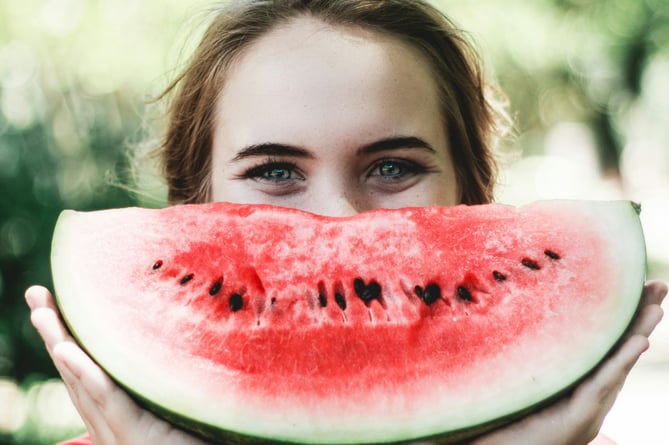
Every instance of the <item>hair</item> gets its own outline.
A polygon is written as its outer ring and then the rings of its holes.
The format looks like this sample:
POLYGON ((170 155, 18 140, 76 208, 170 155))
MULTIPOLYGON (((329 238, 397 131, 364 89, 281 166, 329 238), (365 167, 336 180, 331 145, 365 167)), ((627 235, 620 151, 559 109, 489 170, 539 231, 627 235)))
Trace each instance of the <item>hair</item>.
POLYGON ((497 175, 497 165, 493 151, 508 121, 504 112, 493 99, 494 88, 485 81, 477 55, 463 34, 443 13, 423 0, 235 0, 219 8, 186 67, 158 98, 171 97, 166 130, 159 146, 162 169, 167 183, 169 204, 206 202, 210 199, 212 146, 216 104, 223 87, 228 69, 250 44, 279 25, 301 16, 311 16, 333 25, 360 27, 395 37, 418 49, 429 61, 438 84, 444 123, 449 140, 460 202, 466 204, 491 203, 497 175))

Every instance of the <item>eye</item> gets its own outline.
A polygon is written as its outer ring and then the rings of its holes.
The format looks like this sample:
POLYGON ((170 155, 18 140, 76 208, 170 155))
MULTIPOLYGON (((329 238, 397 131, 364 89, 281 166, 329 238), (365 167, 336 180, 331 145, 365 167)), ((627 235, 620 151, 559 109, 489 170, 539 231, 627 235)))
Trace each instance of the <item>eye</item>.
POLYGON ((253 167, 244 173, 244 177, 260 181, 266 181, 272 183, 281 183, 296 180, 304 180, 305 178, 299 173, 295 164, 288 162, 279 162, 269 160, 258 166, 253 167))
POLYGON ((379 175, 386 177, 396 177, 402 174, 402 168, 396 162, 388 161, 382 164, 378 167, 379 175))
POLYGON ((412 161, 397 159, 382 159, 374 164, 368 175, 370 177, 375 176, 385 180, 396 181, 417 174, 425 172, 425 168, 419 164, 412 161))
POLYGON ((267 169, 264 173, 263 171, 263 176, 267 179, 275 181, 291 179, 293 171, 286 168, 278 167, 267 169))

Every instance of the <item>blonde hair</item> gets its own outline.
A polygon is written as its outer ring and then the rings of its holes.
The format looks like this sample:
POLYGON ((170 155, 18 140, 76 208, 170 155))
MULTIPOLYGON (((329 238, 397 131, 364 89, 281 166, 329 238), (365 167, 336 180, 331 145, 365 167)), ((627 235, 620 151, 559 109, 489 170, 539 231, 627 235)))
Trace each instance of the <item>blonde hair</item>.
POLYGON ((421 51, 430 63, 439 86, 444 121, 449 139, 461 203, 472 204, 492 202, 497 173, 494 147, 507 122, 506 114, 495 106, 491 94, 493 89, 485 80, 476 54, 464 36, 445 15, 425 1, 419 0, 236 0, 219 9, 185 69, 164 91, 160 98, 171 98, 167 126, 159 149, 163 173, 167 182, 169 203, 196 203, 209 201, 213 133, 216 102, 225 81, 227 71, 240 53, 254 41, 278 25, 300 16, 312 16, 329 24, 361 27, 399 38, 421 51))

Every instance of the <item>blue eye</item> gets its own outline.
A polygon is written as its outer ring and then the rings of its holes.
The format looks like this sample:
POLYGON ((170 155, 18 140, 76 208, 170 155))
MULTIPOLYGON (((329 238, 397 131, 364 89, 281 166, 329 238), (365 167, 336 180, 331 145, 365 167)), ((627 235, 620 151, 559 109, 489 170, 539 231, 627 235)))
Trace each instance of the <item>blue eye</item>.
POLYGON ((252 168, 245 173, 244 177, 252 179, 276 183, 280 183, 295 180, 304 180, 304 177, 297 172, 297 167, 295 164, 286 162, 276 162, 270 161, 252 168))
POLYGON ((267 179, 276 181, 281 180, 286 180, 291 178, 293 171, 285 168, 278 167, 269 169, 264 173, 264 177, 267 179))
POLYGON ((399 177, 402 173, 402 166, 398 165, 398 163, 391 161, 387 161, 378 166, 378 171, 380 176, 387 177, 399 177))
POLYGON ((383 159, 375 164, 369 174, 369 176, 376 176, 386 180, 398 180, 424 172, 426 168, 416 163, 411 161, 395 159, 383 159))

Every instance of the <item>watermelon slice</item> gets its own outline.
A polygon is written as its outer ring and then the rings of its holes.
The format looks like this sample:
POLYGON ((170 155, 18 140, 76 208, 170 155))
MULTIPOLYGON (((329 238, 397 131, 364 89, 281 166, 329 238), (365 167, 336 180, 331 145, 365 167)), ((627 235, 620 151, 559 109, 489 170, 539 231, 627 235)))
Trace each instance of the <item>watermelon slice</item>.
POLYGON ((629 202, 543 201, 520 208, 496 204, 487 205, 376 210, 345 218, 325 217, 279 207, 221 203, 179 206, 158 210, 131 208, 84 213, 63 211, 53 237, 52 264, 57 302, 67 325, 85 350, 122 386, 148 408, 188 430, 227 443, 241 438, 244 442, 353 443, 395 442, 435 436, 446 442, 472 436, 544 404, 575 384, 599 363, 623 335, 637 307, 645 275, 645 246, 636 206, 629 202))

